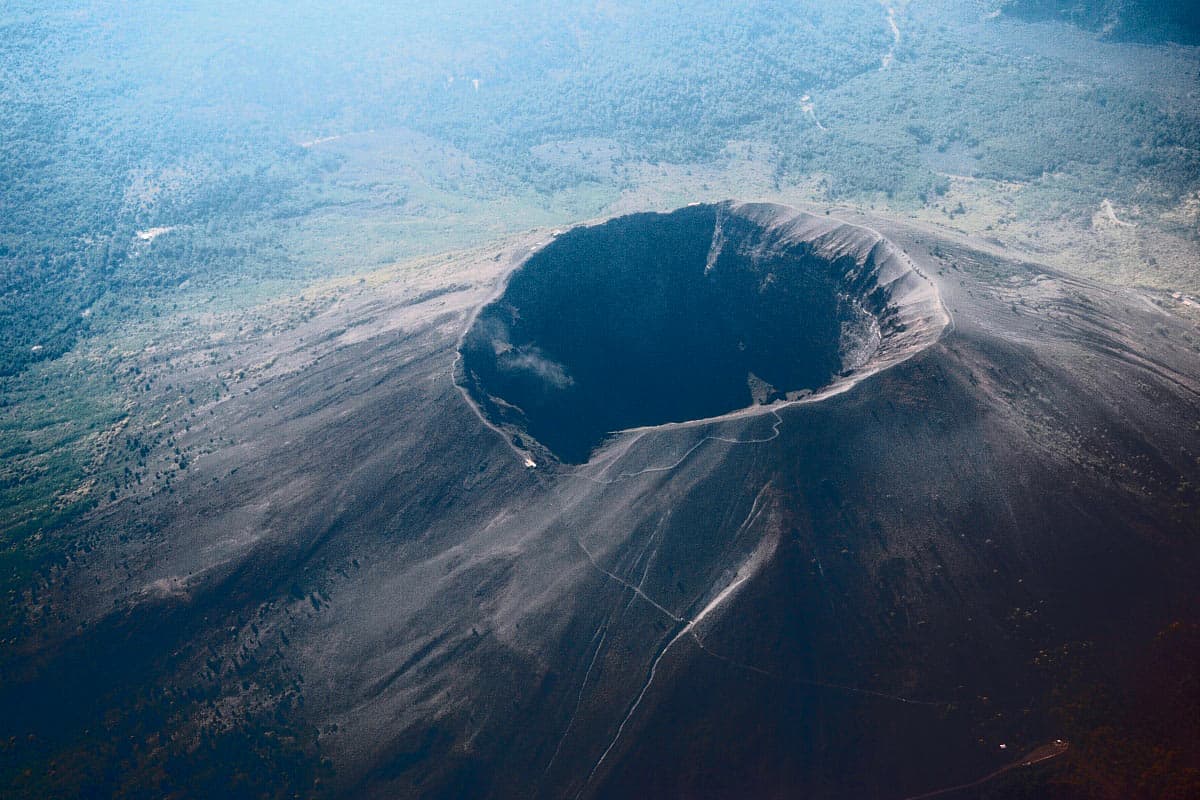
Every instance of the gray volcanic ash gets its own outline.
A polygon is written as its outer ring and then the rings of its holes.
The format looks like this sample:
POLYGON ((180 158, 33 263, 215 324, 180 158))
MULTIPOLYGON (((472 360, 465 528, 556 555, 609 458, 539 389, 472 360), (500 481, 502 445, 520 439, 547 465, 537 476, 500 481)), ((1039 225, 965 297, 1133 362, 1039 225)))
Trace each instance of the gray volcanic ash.
POLYGON ((964 242, 877 218, 856 225, 775 206, 730 204, 620 219, 570 232, 543 248, 462 258, 418 287, 379 289, 315 319, 269 348, 292 368, 198 414, 188 437, 234 442, 198 460, 168 493, 116 502, 82 523, 91 542, 41 594, 45 620, 5 661, 0 730, 12 754, 59 765, 47 780, 66 784, 119 742, 125 767, 97 780, 113 794, 146 782, 191 794, 233 763, 245 784, 346 797, 907 797, 997 774, 989 786, 1002 795, 1009 781, 1086 769, 1093 721, 1075 714, 1072 698, 1090 686, 1130 689, 1138 660, 1174 625, 1194 625, 1200 560, 1200 363, 1191 326, 1137 291, 1104 288, 964 242), (1045 763, 1005 770, 1014 758, 1062 737, 1072 745, 1045 763))

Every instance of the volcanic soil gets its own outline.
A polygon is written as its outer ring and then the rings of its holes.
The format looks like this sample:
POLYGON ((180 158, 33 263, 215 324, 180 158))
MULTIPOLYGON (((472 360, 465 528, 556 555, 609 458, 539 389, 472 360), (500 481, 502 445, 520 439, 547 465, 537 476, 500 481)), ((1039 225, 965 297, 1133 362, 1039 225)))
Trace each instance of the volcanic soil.
MULTIPOLYGON (((133 796, 147 786, 195 794, 237 772, 242 787, 277 786, 299 794, 368 797, 719 797, 908 798, 998 774, 988 785, 999 796, 1084 775, 1089 751, 1077 738, 1102 723, 1069 714, 1078 686, 1130 687, 1137 663, 1172 625, 1195 625, 1200 557, 1200 362, 1194 325, 1165 311, 1152 294, 1083 282, 973 242, 883 219, 807 213, 777 205, 728 203, 610 220, 450 261, 419 285, 382 285, 261 346, 283 366, 249 391, 203 408, 182 440, 230 442, 195 461, 167 492, 118 499, 81 523, 82 548, 39 593, 42 623, 13 645, 0 680, 1 733, 11 762, 42 767, 9 780, 16 797, 92 784, 102 795, 133 796), (1004 769, 1030 751, 1056 756, 1004 769)), ((1196 757, 1185 732, 1179 759, 1196 757)))

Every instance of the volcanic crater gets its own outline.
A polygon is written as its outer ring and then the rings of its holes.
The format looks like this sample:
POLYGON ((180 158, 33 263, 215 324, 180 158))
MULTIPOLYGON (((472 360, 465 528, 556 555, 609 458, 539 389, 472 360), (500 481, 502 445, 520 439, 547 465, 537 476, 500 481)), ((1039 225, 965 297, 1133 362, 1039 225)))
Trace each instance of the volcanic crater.
POLYGON ((638 213, 572 229, 535 251, 513 272, 500 296, 481 308, 462 340, 459 382, 491 423, 511 434, 515 444, 565 463, 584 463, 614 432, 749 413, 827 396, 932 344, 948 321, 937 292, 900 249, 874 231, 779 205, 727 203, 689 206, 670 213, 638 213))

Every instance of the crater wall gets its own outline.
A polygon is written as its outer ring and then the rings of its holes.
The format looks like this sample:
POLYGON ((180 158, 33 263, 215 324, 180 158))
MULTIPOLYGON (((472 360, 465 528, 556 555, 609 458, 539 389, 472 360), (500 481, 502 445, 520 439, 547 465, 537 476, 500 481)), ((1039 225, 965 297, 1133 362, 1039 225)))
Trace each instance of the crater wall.
POLYGON ((628 429, 698 420, 810 398, 845 386, 848 380, 876 370, 935 338, 946 320, 932 285, 918 274, 902 252, 872 231, 774 204, 693 205, 668 214, 640 213, 570 230, 531 255, 511 276, 502 295, 482 309, 462 342, 462 383, 491 422, 510 431, 520 446, 547 451, 560 461, 581 464, 612 433, 628 429))

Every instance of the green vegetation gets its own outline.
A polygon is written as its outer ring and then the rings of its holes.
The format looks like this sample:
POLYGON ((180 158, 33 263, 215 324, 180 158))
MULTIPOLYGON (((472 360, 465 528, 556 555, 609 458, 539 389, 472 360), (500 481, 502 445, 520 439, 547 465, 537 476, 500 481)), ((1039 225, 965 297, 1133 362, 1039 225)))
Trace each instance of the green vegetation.
MULTIPOLYGON (((364 197, 331 194, 322 179, 339 161, 298 145, 326 134, 401 127, 429 134, 488 164, 490 194, 546 193, 592 179, 585 171, 536 158, 529 147, 557 137, 614 136, 639 157, 683 161, 712 157, 733 132, 756 120, 780 117, 798 92, 834 83, 873 66, 884 32, 858 8, 798 11, 781 2, 743 17, 732 3, 681 16, 674 10, 637 9, 610 15, 570 5, 553 12, 532 3, 501 16, 484 4, 380 11, 370 2, 301 8, 272 3, 165 8, 153 3, 95 4, 85 8, 18 4, 0 16, 6 91, 1 108, 0 180, 6 188, 0 226, 0 374, 13 374, 32 362, 61 355, 90 324, 84 314, 109 293, 135 297, 192 282, 217 282, 234 275, 251 282, 276 274, 298 275, 284 255, 254 234, 327 205, 363 203, 364 197)), ((456 195, 472 191, 462 162, 440 188, 456 195)))

